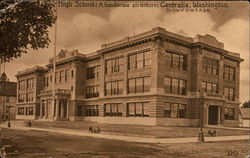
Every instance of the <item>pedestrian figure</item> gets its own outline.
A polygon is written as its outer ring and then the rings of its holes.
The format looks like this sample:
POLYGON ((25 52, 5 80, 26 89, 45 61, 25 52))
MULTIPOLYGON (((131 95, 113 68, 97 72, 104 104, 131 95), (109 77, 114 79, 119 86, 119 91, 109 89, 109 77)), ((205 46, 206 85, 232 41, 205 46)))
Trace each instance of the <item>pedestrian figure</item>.
POLYGON ((208 133, 209 135, 215 137, 216 135, 216 130, 211 131, 213 130, 209 130, 208 133))
POLYGON ((92 128, 93 130, 92 126, 89 126, 89 132, 93 133, 92 132, 92 128))
POLYGON ((32 125, 31 121, 29 120, 27 124, 27 127, 31 127, 32 125))

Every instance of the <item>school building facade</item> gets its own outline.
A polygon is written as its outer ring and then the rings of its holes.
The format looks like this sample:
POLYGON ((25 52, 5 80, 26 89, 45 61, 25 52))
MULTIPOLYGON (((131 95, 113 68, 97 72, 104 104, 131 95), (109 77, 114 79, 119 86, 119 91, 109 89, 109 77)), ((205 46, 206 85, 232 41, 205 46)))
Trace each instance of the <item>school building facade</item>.
POLYGON ((224 44, 220 42, 214 37, 210 35, 197 35, 195 38, 187 37, 166 31, 164 28, 157 27, 147 32, 130 37, 126 37, 119 41, 102 45, 100 50, 87 54, 83 52, 62 50, 59 52, 55 59, 51 58, 48 64, 43 67, 38 66, 33 68, 18 72, 16 76, 18 81, 17 95, 16 118, 19 119, 78 120, 84 120, 95 121, 103 123, 126 124, 160 125, 165 126, 198 126, 201 119, 205 125, 239 126, 239 100, 240 64, 243 60, 238 53, 230 52, 224 49, 224 44), (53 60, 56 61, 55 79, 53 76, 53 60), (54 98, 52 94, 53 88, 54 81, 54 98))

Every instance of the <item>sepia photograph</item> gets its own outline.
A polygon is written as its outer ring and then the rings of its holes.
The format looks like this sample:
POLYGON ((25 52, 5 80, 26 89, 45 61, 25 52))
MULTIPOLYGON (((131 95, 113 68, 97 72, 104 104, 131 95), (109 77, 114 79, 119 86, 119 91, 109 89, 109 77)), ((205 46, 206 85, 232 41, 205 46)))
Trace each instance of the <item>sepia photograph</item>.
POLYGON ((0 158, 218 158, 250 158, 250 118, 249 29, 249 1, 190 1, 116 0, 0 0, 0 158))

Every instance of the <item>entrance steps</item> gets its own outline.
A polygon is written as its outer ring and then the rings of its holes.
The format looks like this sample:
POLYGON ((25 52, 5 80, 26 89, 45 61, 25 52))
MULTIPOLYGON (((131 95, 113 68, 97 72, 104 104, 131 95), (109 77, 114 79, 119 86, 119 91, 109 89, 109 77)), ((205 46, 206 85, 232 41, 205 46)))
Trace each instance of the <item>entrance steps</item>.
POLYGON ((222 129, 236 130, 246 130, 250 131, 250 128, 234 127, 226 127, 222 125, 205 125, 205 127, 210 128, 216 128, 219 129, 217 128, 222 129))

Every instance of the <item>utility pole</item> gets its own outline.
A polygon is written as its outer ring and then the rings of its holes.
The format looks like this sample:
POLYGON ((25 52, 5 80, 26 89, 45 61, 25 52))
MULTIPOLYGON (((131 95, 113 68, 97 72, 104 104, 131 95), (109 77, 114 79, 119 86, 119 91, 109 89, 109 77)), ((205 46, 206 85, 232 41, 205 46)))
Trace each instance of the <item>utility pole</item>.
MULTIPOLYGON (((52 103, 51 101, 52 107, 52 122, 54 119, 56 102, 55 101, 55 79, 56 75, 55 77, 56 73, 56 55, 57 45, 56 47, 57 41, 57 22, 58 18, 55 23, 55 27, 54 42, 54 50, 53 54, 54 52, 53 59, 53 66, 52 70, 53 68, 52 83, 52 103)), ((55 5, 56 9, 55 7, 55 13, 57 19, 57 12, 58 8, 57 7, 57 2, 55 5)))
POLYGON ((12 106, 10 105, 8 105, 8 127, 11 127, 10 120, 10 110, 12 106))
POLYGON ((203 111, 204 107, 204 97, 205 93, 203 89, 200 91, 200 98, 201 108, 200 123, 200 131, 198 139, 199 142, 205 142, 205 140, 203 130, 203 123, 204 113, 203 115, 204 109, 203 111))

